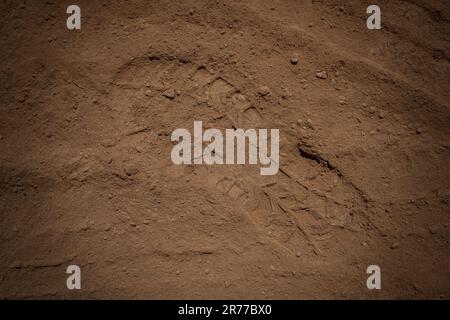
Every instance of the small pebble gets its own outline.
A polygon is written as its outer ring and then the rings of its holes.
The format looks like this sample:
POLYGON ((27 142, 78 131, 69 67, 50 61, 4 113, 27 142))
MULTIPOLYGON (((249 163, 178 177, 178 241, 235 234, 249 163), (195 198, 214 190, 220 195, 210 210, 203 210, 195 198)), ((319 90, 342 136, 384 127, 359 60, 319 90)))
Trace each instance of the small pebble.
POLYGON ((257 91, 257 93, 261 96, 265 96, 269 94, 270 94, 270 90, 269 87, 265 86, 260 87, 257 91))
POLYGON ((144 149, 142 147, 138 146, 137 148, 136 146, 136 151, 140 153, 143 153, 144 149))
POLYGON ((171 100, 175 99, 176 95, 176 93, 174 89, 169 89, 165 91, 164 91, 162 95, 167 98, 171 100))
POLYGON ((326 71, 321 71, 316 73, 316 77, 320 79, 327 79, 328 77, 328 75, 326 71))

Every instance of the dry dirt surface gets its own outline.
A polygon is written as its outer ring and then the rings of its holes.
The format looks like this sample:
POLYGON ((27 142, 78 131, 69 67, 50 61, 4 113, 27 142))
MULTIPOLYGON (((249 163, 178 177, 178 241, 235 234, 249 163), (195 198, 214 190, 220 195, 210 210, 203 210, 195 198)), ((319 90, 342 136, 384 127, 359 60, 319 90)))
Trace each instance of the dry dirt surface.
POLYGON ((22 1, 1 0, 0 73, 0 299, 116 298, 121 299, 307 299, 450 298, 450 182, 450 109, 450 10, 447 1, 419 0, 377 1, 382 13, 382 30, 368 30, 366 25, 368 1, 280 1, 256 0, 206 1, 197 0, 175 1, 22 1), (192 130, 194 120, 202 120, 204 128, 280 128, 280 170, 276 176, 261 176, 256 165, 173 165, 171 134, 177 127, 192 130), (74 2, 81 7, 82 30, 68 31, 66 8, 74 2), (382 290, 367 290, 367 266, 378 265, 381 269, 382 290), (81 266, 82 290, 66 289, 68 265, 81 266))

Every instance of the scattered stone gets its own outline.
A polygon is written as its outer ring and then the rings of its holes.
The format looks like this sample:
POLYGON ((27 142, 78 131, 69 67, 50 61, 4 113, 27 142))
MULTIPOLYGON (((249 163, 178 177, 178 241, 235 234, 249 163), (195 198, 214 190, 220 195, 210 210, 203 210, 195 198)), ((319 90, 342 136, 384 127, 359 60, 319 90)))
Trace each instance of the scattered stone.
POLYGON ((111 225, 106 225, 104 229, 106 231, 112 230, 111 229, 111 225))
POLYGON ((92 103, 97 104, 98 104, 98 100, 99 99, 95 98, 93 100, 92 98, 92 103))
POLYGON ((145 95, 148 97, 151 97, 152 95, 152 91, 148 89, 148 90, 145 91, 145 95))
POLYGON ((117 141, 115 139, 111 138, 105 138, 105 139, 100 142, 100 143, 103 147, 108 148, 114 147, 117 143, 117 141))
POLYGON ((136 227, 137 226, 136 223, 132 222, 129 224, 133 227, 136 227))
POLYGON ((327 79, 328 77, 328 75, 326 71, 321 71, 316 73, 316 77, 320 79, 327 79))
POLYGON ((398 248, 400 244, 397 242, 395 242, 391 245, 391 249, 394 249, 398 248))
POLYGON ((269 87, 265 86, 261 86, 257 91, 257 93, 261 96, 265 96, 269 94, 270 94, 270 90, 269 87))
POLYGON ((437 231, 437 227, 431 226, 430 225, 428 229, 431 234, 435 234, 437 231))
POLYGON ((142 222, 146 225, 150 224, 149 223, 149 220, 145 220, 142 222))
POLYGON ((176 272, 176 275, 179 275, 180 273, 180 271, 178 269, 176 272))
POLYGON ((297 251, 296 254, 297 257, 301 257, 301 252, 299 251, 297 251))
POLYGON ((372 114, 376 113, 377 109, 376 107, 372 106, 371 106, 368 111, 369 111, 370 114, 372 114))
POLYGON ((230 281, 225 281, 224 284, 226 288, 229 288, 231 285, 230 281))
POLYGON ((165 91, 164 91, 162 95, 167 98, 171 100, 175 99, 176 95, 176 93, 174 89, 169 89, 165 91))
POLYGON ((419 127, 417 128, 416 129, 416 133, 419 134, 423 133, 423 128, 419 127))
POLYGON ((380 112, 379 114, 379 118, 382 119, 386 118, 384 117, 386 116, 384 112, 380 112))
POLYGON ((138 146, 137 145, 136 150, 138 153, 143 153, 144 151, 144 149, 142 147, 138 146))
POLYGON ((130 177, 135 175, 139 172, 138 168, 133 166, 128 166, 130 167, 125 168, 125 174, 130 177))
POLYGON ((290 60, 291 64, 296 65, 298 64, 299 60, 299 59, 298 55, 294 55, 290 60))
POLYGON ((21 95, 17 97, 17 101, 21 103, 22 103, 26 101, 26 95, 21 95))
POLYGON ((210 270, 209 269, 205 269, 204 273, 205 271, 205 274, 209 274, 210 272, 210 270))

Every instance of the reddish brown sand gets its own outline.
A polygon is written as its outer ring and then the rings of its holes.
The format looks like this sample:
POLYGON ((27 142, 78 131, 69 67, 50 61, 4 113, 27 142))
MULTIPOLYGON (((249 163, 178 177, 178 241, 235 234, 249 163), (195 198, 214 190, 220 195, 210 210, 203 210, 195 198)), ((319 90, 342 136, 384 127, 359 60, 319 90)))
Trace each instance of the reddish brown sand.
POLYGON ((5 1, 1 1, 0 157, 0 298, 191 298, 281 299, 366 298, 450 298, 449 136, 450 10, 447 1, 419 0, 377 1, 382 11, 382 30, 366 29, 368 1, 271 1, 267 0, 213 1, 98 1, 76 0, 82 11, 82 30, 70 32, 66 27, 68 1, 5 1), (171 161, 171 132, 177 128, 192 128, 194 120, 202 120, 205 128, 280 128, 281 171, 275 176, 260 176, 258 166, 174 166, 171 161), (67 290, 65 268, 73 264, 81 266, 82 290, 67 290), (382 290, 368 290, 366 268, 372 264, 381 266, 382 290), (162 96, 166 90, 176 90, 175 100, 162 96), (258 92, 266 85, 270 93, 262 97, 258 92), (326 80, 315 74, 326 71, 326 80), (295 66, 290 59, 299 56, 295 66))

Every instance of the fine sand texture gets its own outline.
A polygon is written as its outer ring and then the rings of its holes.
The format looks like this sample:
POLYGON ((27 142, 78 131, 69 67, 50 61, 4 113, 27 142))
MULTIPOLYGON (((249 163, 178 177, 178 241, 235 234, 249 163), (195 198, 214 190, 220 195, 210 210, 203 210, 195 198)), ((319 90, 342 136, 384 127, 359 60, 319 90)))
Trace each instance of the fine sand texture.
POLYGON ((382 15, 382 30, 369 30, 366 26, 368 1, 214 0, 43 1, 5 0, 0 3, 0 298, 7 299, 450 299, 450 104, 450 8, 446 0, 378 0, 382 15), (178 128, 193 130, 194 121, 202 121, 204 129, 275 128, 280 130, 280 171, 275 175, 261 176, 259 165, 173 165, 171 133, 178 128), (67 30, 67 6, 75 3, 81 7, 81 30, 67 30), (366 268, 377 264, 381 270, 381 290, 368 290, 366 268), (68 265, 81 267, 81 290, 67 290, 68 265))

